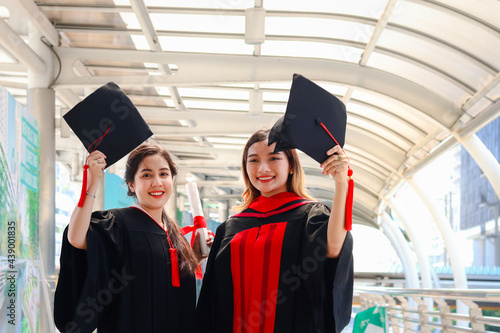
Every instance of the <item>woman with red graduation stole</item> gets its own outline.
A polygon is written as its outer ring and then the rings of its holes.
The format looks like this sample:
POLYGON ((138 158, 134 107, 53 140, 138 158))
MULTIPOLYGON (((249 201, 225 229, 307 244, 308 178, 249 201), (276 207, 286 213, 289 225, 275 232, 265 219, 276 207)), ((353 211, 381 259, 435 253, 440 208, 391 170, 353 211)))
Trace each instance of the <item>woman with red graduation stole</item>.
POLYGON ((86 192, 87 198, 82 207, 76 207, 72 213, 69 225, 64 232, 61 256, 61 268, 55 296, 55 323, 61 332, 93 332, 96 327, 98 332, 192 332, 196 298, 195 281, 195 272, 201 257, 197 257, 173 220, 167 216, 163 208, 173 191, 173 178, 177 173, 177 168, 168 152, 159 146, 143 144, 130 153, 127 163, 125 177, 129 195, 137 198, 137 203, 127 208, 92 212, 96 191, 106 165, 106 155, 96 150, 89 155, 87 160, 89 175, 86 192))
POLYGON ((264 333, 277 332, 339 332, 349 323, 351 315, 353 287, 352 236, 345 228, 345 205, 348 187, 347 176, 349 158, 337 145, 325 153, 329 156, 321 165, 324 175, 332 175, 335 182, 335 192, 332 204, 332 211, 309 196, 304 186, 305 175, 294 149, 274 153, 275 143, 268 145, 268 131, 262 130, 252 135, 244 148, 242 168, 246 189, 243 195, 244 203, 236 208, 239 212, 218 227, 209 258, 197 309, 197 332, 260 332, 264 333))

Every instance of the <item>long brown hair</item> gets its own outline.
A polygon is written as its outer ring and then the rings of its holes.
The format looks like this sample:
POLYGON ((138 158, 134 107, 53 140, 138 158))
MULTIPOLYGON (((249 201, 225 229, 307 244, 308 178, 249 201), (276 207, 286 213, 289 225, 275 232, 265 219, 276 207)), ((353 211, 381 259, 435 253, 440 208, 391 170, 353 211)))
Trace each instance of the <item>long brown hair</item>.
MULTIPOLYGON (((169 231, 169 235, 172 242, 177 251, 179 259, 179 266, 180 272, 183 276, 194 273, 198 265, 198 261, 188 242, 181 233, 177 224, 167 216, 167 215, 164 209, 162 212, 162 218, 166 223, 169 231)), ((135 175, 141 163, 146 157, 158 154, 164 158, 168 163, 172 178, 177 175, 178 171, 177 165, 173 161, 167 150, 160 146, 147 143, 141 145, 131 152, 127 161, 124 179, 127 185, 134 182, 135 175)), ((128 187, 127 193, 129 196, 136 197, 135 193, 128 187)))
MULTIPOLYGON (((254 187, 249 178, 247 169, 248 151, 253 144, 263 141, 268 140, 269 130, 267 129, 261 129, 253 134, 248 140, 243 150, 242 163, 242 170, 244 182, 246 187, 244 193, 242 194, 243 198, 243 204, 232 208, 236 211, 241 211, 249 207, 249 206, 254 199, 261 195, 260 191, 254 187)), ((299 196, 313 200, 314 199, 308 192, 305 186, 305 174, 301 166, 297 153, 295 149, 290 149, 283 152, 287 158, 292 172, 292 174, 288 176, 287 185, 287 191, 294 193, 299 196)))

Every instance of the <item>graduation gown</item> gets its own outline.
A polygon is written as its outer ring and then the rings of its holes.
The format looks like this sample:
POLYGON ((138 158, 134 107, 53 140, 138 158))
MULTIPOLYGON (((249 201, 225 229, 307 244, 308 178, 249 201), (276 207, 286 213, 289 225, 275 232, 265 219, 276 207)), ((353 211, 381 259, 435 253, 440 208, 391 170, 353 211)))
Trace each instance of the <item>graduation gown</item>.
POLYGON ((327 207, 320 203, 301 198, 292 193, 284 192, 269 198, 259 197, 245 210, 233 216, 219 226, 209 257, 197 308, 197 328, 199 332, 249 332, 269 333, 274 332, 340 332, 350 321, 352 305, 353 283, 352 235, 348 232, 339 258, 326 258, 327 223, 330 215, 327 207))
POLYGON ((135 207, 93 212, 87 236, 87 250, 81 250, 72 246, 67 239, 67 227, 64 233, 60 261, 60 272, 55 295, 54 317, 57 328, 63 332, 92 332, 96 327, 99 332, 192 332, 196 298, 195 281, 194 276, 181 277, 179 288, 173 287, 171 281, 171 265, 169 251, 169 243, 165 231, 146 213, 135 207))

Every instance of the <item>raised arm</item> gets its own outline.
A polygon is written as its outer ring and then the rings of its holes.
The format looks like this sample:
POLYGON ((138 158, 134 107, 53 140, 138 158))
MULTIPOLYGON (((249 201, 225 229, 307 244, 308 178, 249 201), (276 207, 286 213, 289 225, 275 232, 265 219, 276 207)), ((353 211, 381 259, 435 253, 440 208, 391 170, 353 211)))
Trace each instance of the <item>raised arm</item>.
POLYGON ((338 144, 327 152, 330 157, 320 165, 323 170, 323 174, 328 175, 332 175, 335 181, 335 191, 332 204, 331 213, 329 219, 327 233, 327 257, 332 258, 339 257, 347 232, 345 228, 345 209, 348 186, 347 172, 350 159, 341 148, 338 144))
POLYGON ((71 244, 73 246, 77 248, 87 250, 87 233, 90 223, 91 216, 95 199, 95 195, 104 170, 106 166, 106 157, 101 151, 94 151, 89 156, 87 160, 88 162, 88 179, 86 192, 90 195, 87 195, 83 207, 76 206, 72 213, 68 229, 68 240, 71 244))

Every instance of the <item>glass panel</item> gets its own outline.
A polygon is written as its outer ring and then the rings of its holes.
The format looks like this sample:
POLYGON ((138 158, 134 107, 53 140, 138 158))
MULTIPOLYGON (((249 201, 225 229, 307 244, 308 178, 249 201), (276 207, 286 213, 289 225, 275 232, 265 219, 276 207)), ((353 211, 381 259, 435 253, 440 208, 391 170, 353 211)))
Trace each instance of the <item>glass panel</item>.
POLYGON ((320 86, 334 95, 336 95, 340 100, 346 93, 348 88, 344 86, 335 85, 330 83, 316 82, 314 83, 316 83, 320 86))
POLYGON ((498 18, 498 12, 500 9, 500 2, 497 0, 483 0, 479 1, 461 0, 440 0, 439 2, 443 3, 449 6, 454 7, 466 13, 470 14, 483 20, 496 27, 500 30, 500 21, 498 18))
POLYGON ((226 144, 236 144, 244 146, 247 143, 247 138, 226 137, 207 137, 207 138, 211 143, 226 144))
POLYGON ((120 15, 123 21, 125 22, 127 29, 141 29, 141 27, 136 15, 135 14, 134 12, 120 12, 120 15))
POLYGON ((295 41, 295 42, 267 41, 262 45, 261 52, 262 55, 297 57, 318 58, 352 62, 358 62, 361 54, 364 50, 338 45, 326 44, 320 43, 295 41))
POLYGON ((435 67, 447 74, 457 78, 457 79, 474 88, 479 89, 483 84, 485 79, 491 75, 486 71, 484 67, 475 62, 469 57, 462 53, 458 53, 455 49, 434 43, 430 40, 416 37, 388 29, 386 29, 381 36, 376 47, 382 47, 422 61, 424 63, 435 67))
POLYGON ((374 29, 373 26, 352 22, 329 19, 302 17, 267 17, 265 26, 266 34, 271 35, 315 36, 319 37, 334 38, 359 41, 365 43, 367 43, 374 29))
POLYGON ((286 110, 286 104, 281 105, 273 104, 268 104, 264 103, 263 106, 263 110, 264 112, 273 113, 277 113, 284 114, 286 110))
POLYGON ((265 0, 264 3, 265 10, 283 10, 285 8, 290 11, 308 11, 325 13, 326 12, 331 12, 352 15, 356 15, 376 18, 378 19, 387 4, 387 0, 365 0, 343 1, 307 0, 309 1, 297 0, 287 0, 285 6, 282 0, 265 0))
MULTIPOLYGON (((351 99, 354 100, 359 100, 369 104, 375 105, 391 113, 397 118, 404 117, 404 119, 426 133, 434 131, 436 127, 422 112, 406 104, 386 96, 373 92, 356 88, 353 93, 351 99)), ((350 106, 348 105, 347 109, 349 110, 350 106)))
MULTIPOLYGON (((404 135, 407 139, 416 143, 420 141, 426 135, 411 123, 402 118, 395 118, 394 115, 374 108, 370 108, 355 102, 356 101, 350 101, 349 103, 348 114, 359 115, 372 120, 404 135)), ((348 122, 350 122, 349 115, 348 116, 348 122)))
POLYGON ((480 25, 473 21, 462 16, 453 15, 439 9, 439 7, 432 7, 420 4, 416 2, 400 2, 399 10, 391 16, 390 22, 405 26, 425 33, 452 44, 458 45, 470 53, 497 67, 500 67, 500 59, 495 50, 500 50, 500 39, 497 32, 480 25))
POLYGON ((208 89, 186 88, 178 88, 180 95, 184 97, 216 98, 225 99, 239 99, 244 100, 248 102, 249 95, 248 91, 238 90, 224 90, 208 89))
POLYGON ((279 89, 288 90, 291 88, 292 76, 291 74, 290 77, 290 81, 288 82, 277 82, 271 83, 267 82, 259 84, 260 87, 262 88, 275 89, 279 89))
POLYGON ((356 126, 374 134, 374 135, 378 136, 407 151, 412 148, 412 143, 405 139, 404 136, 398 135, 391 129, 386 126, 382 127, 372 121, 368 119, 353 116, 348 118, 348 123, 356 126))
POLYGON ((157 31, 165 30, 188 31, 211 32, 239 33, 244 35, 245 29, 245 16, 211 15, 164 14, 150 14, 151 20, 152 20, 157 31))
POLYGON ((170 7, 182 7, 205 8, 235 9, 243 9, 255 6, 253 0, 188 0, 171 0, 167 1, 163 0, 144 0, 145 4, 148 6, 153 6, 166 7, 167 4, 169 8, 170 7))
POLYGON ((470 96, 460 88, 439 76, 419 66, 415 65, 390 57, 374 53, 371 57, 369 63, 370 66, 407 79, 429 89, 451 103, 458 107, 470 96))
POLYGON ((286 103, 288 100, 289 96, 289 92, 288 91, 286 92, 263 92, 263 97, 264 101, 271 101, 282 102, 286 103))
POLYGON ((192 108, 197 109, 210 109, 217 110, 238 111, 248 111, 249 109, 248 104, 238 103, 223 102, 199 101, 194 101, 184 100, 184 103, 188 109, 192 108))
POLYGON ((170 37, 160 36, 159 39, 163 50, 168 51, 191 52, 216 53, 231 54, 253 54, 253 46, 245 44, 244 39, 225 39, 203 38, 194 38, 170 37))

